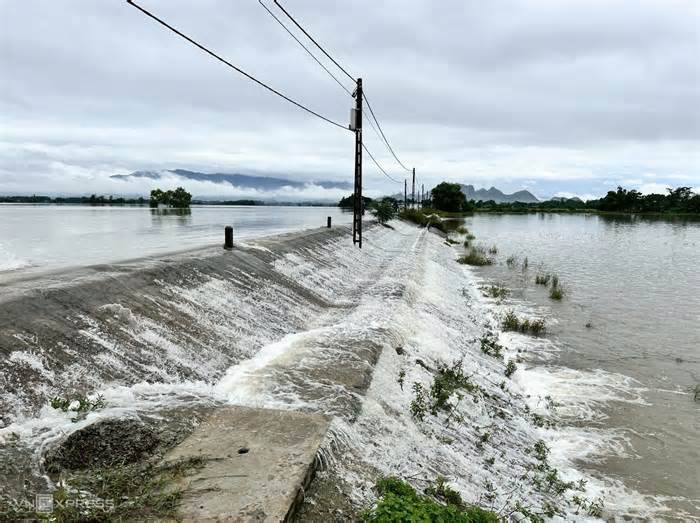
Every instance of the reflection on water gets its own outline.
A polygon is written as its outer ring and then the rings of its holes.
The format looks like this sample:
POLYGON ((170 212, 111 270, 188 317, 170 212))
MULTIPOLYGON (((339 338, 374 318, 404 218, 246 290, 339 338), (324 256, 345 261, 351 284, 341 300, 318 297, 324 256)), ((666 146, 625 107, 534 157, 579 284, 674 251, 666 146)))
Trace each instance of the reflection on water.
POLYGON ((177 223, 182 226, 189 224, 191 221, 192 210, 188 208, 150 208, 151 218, 151 223, 155 226, 161 226, 165 223, 169 223, 171 221, 163 218, 176 217, 177 223))
POLYGON ((515 298, 544 310, 549 320, 548 333, 562 349, 560 363, 576 369, 590 370, 601 369, 635 378, 644 391, 644 404, 607 404, 602 427, 624 430, 635 451, 629 456, 611 456, 598 468, 621 478, 643 492, 697 499, 700 480, 700 406, 689 393, 700 381, 700 221, 689 217, 672 217, 620 215, 573 215, 540 213, 536 215, 477 215, 467 219, 467 226, 477 237, 477 243, 499 246, 498 264, 476 270, 487 279, 504 282, 513 289, 515 298), (557 274, 566 290, 566 296, 562 302, 550 301, 546 288, 533 284, 535 275, 543 272, 557 274), (530 267, 526 270, 507 268, 506 259, 512 255, 529 259, 530 267))

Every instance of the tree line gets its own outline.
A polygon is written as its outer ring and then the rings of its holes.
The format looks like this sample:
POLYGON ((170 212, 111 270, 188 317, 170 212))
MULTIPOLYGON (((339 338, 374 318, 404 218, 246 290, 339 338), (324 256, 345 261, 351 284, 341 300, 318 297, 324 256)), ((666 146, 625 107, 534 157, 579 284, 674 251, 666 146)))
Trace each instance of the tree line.
MULTIPOLYGON (((599 212, 647 213, 670 214, 700 214, 700 194, 695 194, 690 187, 667 188, 667 194, 643 194, 636 190, 629 190, 619 187, 614 191, 609 191, 603 198, 585 201, 575 198, 567 199, 563 198, 534 203, 514 202, 497 203, 493 201, 468 201, 459 184, 442 182, 431 190, 428 198, 421 202, 422 207, 447 212, 463 213, 476 211, 481 212, 599 212)), ((381 205, 384 210, 383 217, 388 215, 387 208, 392 207, 396 213, 403 201, 389 197, 376 201, 363 197, 363 202, 366 208, 377 208, 381 205)), ((352 195, 340 200, 339 207, 352 208, 354 200, 352 195)))
POLYGON ((532 212, 539 211, 546 212, 565 211, 574 212, 579 211, 635 213, 676 214, 700 214, 700 195, 693 193, 692 189, 688 187, 668 188, 666 194, 643 194, 636 190, 629 190, 619 187, 614 191, 609 191, 603 198, 584 201, 576 198, 568 199, 559 199, 533 203, 512 202, 504 203, 497 203, 493 201, 481 201, 474 204, 475 210, 486 212, 532 212))

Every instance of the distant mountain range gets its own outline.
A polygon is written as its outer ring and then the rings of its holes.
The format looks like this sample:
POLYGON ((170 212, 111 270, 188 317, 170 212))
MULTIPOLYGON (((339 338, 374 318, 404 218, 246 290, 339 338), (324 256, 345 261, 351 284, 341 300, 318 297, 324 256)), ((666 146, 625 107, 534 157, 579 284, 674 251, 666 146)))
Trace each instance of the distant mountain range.
POLYGON ((178 169, 160 171, 136 171, 130 174, 120 175, 111 175, 111 179, 126 180, 140 178, 145 178, 155 180, 161 179, 165 177, 176 176, 186 180, 202 181, 221 184, 226 183, 236 187, 265 191, 277 190, 285 187, 302 188, 311 184, 328 189, 352 190, 351 183, 320 180, 316 181, 300 181, 281 178, 222 173, 204 173, 178 169))
POLYGON ((533 194, 526 190, 521 190, 511 194, 506 194, 494 187, 487 189, 480 189, 476 190, 473 185, 465 185, 461 184, 462 191, 468 200, 481 201, 493 201, 497 203, 522 202, 525 203, 537 203, 539 201, 533 194))

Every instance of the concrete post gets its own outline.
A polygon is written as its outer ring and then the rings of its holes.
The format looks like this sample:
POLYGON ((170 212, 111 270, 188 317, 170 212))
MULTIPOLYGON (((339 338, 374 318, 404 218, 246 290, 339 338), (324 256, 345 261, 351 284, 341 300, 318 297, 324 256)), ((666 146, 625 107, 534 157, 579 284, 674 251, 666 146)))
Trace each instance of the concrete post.
POLYGON ((332 220, 331 216, 328 216, 327 219, 327 228, 331 228, 331 220, 332 220))
POLYGON ((231 226, 226 226, 225 229, 225 239, 224 248, 227 249, 233 249, 233 227, 231 226))

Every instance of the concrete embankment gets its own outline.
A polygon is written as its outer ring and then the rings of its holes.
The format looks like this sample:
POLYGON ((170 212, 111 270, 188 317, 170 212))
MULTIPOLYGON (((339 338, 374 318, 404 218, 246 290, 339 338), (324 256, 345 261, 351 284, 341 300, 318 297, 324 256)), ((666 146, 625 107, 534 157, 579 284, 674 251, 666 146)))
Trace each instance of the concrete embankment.
POLYGON ((253 355, 263 346, 288 334, 309 329, 322 309, 333 308, 335 304, 308 290, 274 268, 274 262, 289 253, 310 249, 348 234, 344 228, 291 234, 257 241, 254 246, 237 245, 235 250, 228 252, 219 247, 197 250, 161 258, 146 259, 27 277, 3 275, 0 285, 0 374, 2 378, 0 401, 0 420, 5 426, 20 416, 34 415, 54 396, 85 394, 99 389, 99 385, 109 382, 132 384, 143 381, 169 383, 196 381, 216 382, 230 366, 253 355))
MULTIPOLYGON (((315 471, 317 450, 331 418, 337 415, 351 423, 361 412, 361 397, 371 382, 372 371, 382 349, 400 343, 392 329, 371 324, 377 302, 361 307, 369 289, 391 301, 403 298, 404 282, 387 274, 401 254, 415 248, 414 240, 423 234, 412 228, 402 235, 380 227, 373 238, 391 250, 350 250, 344 259, 337 256, 338 248, 349 241, 347 228, 333 228, 261 239, 226 252, 219 247, 179 253, 171 256, 29 276, 15 276, 0 283, 0 368, 3 375, 0 436, 13 443, 0 451, 1 461, 23 475, 34 475, 33 489, 46 490, 40 479, 47 466, 41 455, 64 444, 67 436, 111 417, 181 416, 177 409, 219 406, 222 410, 190 434, 184 430, 164 458, 199 455, 206 464, 180 485, 184 490, 181 514, 199 521, 206 518, 245 519, 254 512, 261 521, 288 518, 298 504, 298 495, 315 471), (101 406, 86 413, 49 406, 50 399, 98 398, 101 406), (240 456, 234 448, 244 439, 250 451, 240 456), (230 404, 267 407, 248 410, 225 406, 230 404), (273 407, 299 410, 285 413, 273 407)), ((19 495, 20 482, 8 478, 5 487, 19 495)))
POLYGON ((609 493, 609 486, 575 469, 572 450, 561 442, 588 440, 567 426, 557 429, 555 405, 573 401, 569 386, 560 397, 555 386, 544 389, 538 366, 553 348, 547 339, 501 332, 500 320, 506 308, 524 306, 486 298, 474 273, 455 262, 461 248, 426 230, 399 221, 390 228, 375 226, 367 231, 362 251, 352 246, 347 229, 318 230, 259 240, 224 253, 220 247, 163 257, 2 282, 0 286, 0 368, 4 379, 0 409, 0 464, 21 481, 2 486, 19 496, 58 488, 58 479, 46 464, 63 464, 61 484, 74 485, 67 495, 82 495, 94 487, 99 499, 115 501, 105 519, 170 518, 271 521, 294 517, 301 522, 351 521, 378 498, 373 484, 381 475, 398 475, 422 491, 444 480, 468 504, 477 504, 506 517, 555 513, 572 521, 609 493), (105 479, 116 475, 143 478, 159 492, 166 478, 165 497, 138 488, 124 502, 123 493, 104 488, 105 479), (121 465, 109 457, 120 454, 119 441, 110 440, 109 433, 124 434, 133 429, 147 435, 148 447, 125 453, 135 460, 121 465), (82 454, 98 469, 100 481, 78 460, 68 459, 82 454), (103 435, 108 455, 88 435, 103 435))

